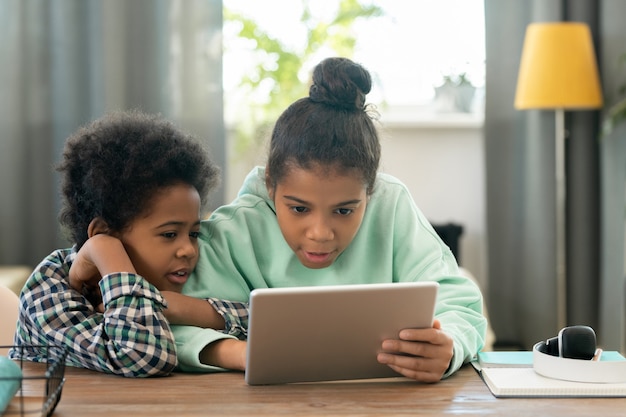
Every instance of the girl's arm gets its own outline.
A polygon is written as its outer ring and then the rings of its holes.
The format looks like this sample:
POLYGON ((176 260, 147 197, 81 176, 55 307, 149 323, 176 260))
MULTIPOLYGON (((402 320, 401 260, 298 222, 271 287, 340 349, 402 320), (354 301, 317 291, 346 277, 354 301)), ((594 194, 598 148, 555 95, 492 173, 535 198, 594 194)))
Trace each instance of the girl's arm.
POLYGON ((200 361, 205 364, 214 366, 218 366, 227 369, 245 371, 246 361, 247 342, 245 341, 230 339, 222 339, 214 342, 206 346, 200 353, 200 361))

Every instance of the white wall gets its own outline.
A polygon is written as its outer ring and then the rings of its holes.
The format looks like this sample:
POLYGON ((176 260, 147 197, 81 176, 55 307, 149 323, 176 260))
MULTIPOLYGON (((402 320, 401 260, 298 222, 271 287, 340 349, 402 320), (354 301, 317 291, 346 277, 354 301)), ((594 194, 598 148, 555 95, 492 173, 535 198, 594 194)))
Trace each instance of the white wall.
MULTIPOLYGON (((482 119, 469 115, 437 115, 435 119, 431 116, 422 120, 414 118, 410 122, 389 120, 383 124, 382 137, 382 156, 381 171, 394 175, 406 184, 417 204, 431 222, 436 223, 454 222, 462 225, 465 229, 460 241, 461 264, 474 275, 482 286, 486 289, 487 277, 486 264, 485 175, 483 147, 482 119)), ((225 174, 226 197, 228 201, 233 199, 251 166, 264 163, 265 150, 261 150, 246 158, 233 155, 232 150, 228 158, 230 162, 225 174)), ((402 120, 408 119, 402 115, 402 120)))

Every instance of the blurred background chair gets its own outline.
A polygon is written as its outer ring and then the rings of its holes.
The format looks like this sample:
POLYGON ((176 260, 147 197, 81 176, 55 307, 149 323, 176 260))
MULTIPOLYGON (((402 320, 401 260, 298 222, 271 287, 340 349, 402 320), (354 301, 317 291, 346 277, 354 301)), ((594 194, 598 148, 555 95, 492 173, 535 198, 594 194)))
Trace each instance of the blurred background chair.
MULTIPOLYGON (((14 292, 6 286, 0 283, 0 345, 12 345, 18 317, 18 313, 19 299, 16 293, 14 292)), ((8 349, 0 349, 0 356, 6 356, 8 352, 8 349)))
POLYGON ((20 293, 23 286, 32 272, 32 268, 28 266, 22 265, 0 265, 0 285, 3 285, 7 287, 19 296, 20 293))

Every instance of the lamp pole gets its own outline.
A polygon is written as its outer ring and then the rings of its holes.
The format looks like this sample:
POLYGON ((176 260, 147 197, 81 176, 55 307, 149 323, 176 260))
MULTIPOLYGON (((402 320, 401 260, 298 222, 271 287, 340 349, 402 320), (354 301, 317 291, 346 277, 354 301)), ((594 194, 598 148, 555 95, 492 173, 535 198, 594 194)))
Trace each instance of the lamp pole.
POLYGON ((558 328, 560 329, 566 326, 567 309, 566 248, 566 178, 565 155, 565 141, 566 137, 565 133, 564 112, 564 108, 557 108, 555 111, 555 129, 556 127, 555 150, 556 210, 555 214, 556 230, 556 292, 557 320, 558 328))

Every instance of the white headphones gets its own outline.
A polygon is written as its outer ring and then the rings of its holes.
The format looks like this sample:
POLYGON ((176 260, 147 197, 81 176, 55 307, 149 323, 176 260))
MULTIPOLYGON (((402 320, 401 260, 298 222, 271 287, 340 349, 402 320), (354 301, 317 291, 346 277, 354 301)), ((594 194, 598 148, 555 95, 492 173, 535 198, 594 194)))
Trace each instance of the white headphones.
POLYGON ((626 361, 601 361, 593 357, 596 353, 596 335, 592 328, 587 326, 571 326, 562 329, 556 337, 535 344, 533 348, 533 368, 537 373, 550 378, 577 382, 600 383, 613 383, 626 382, 626 361))

